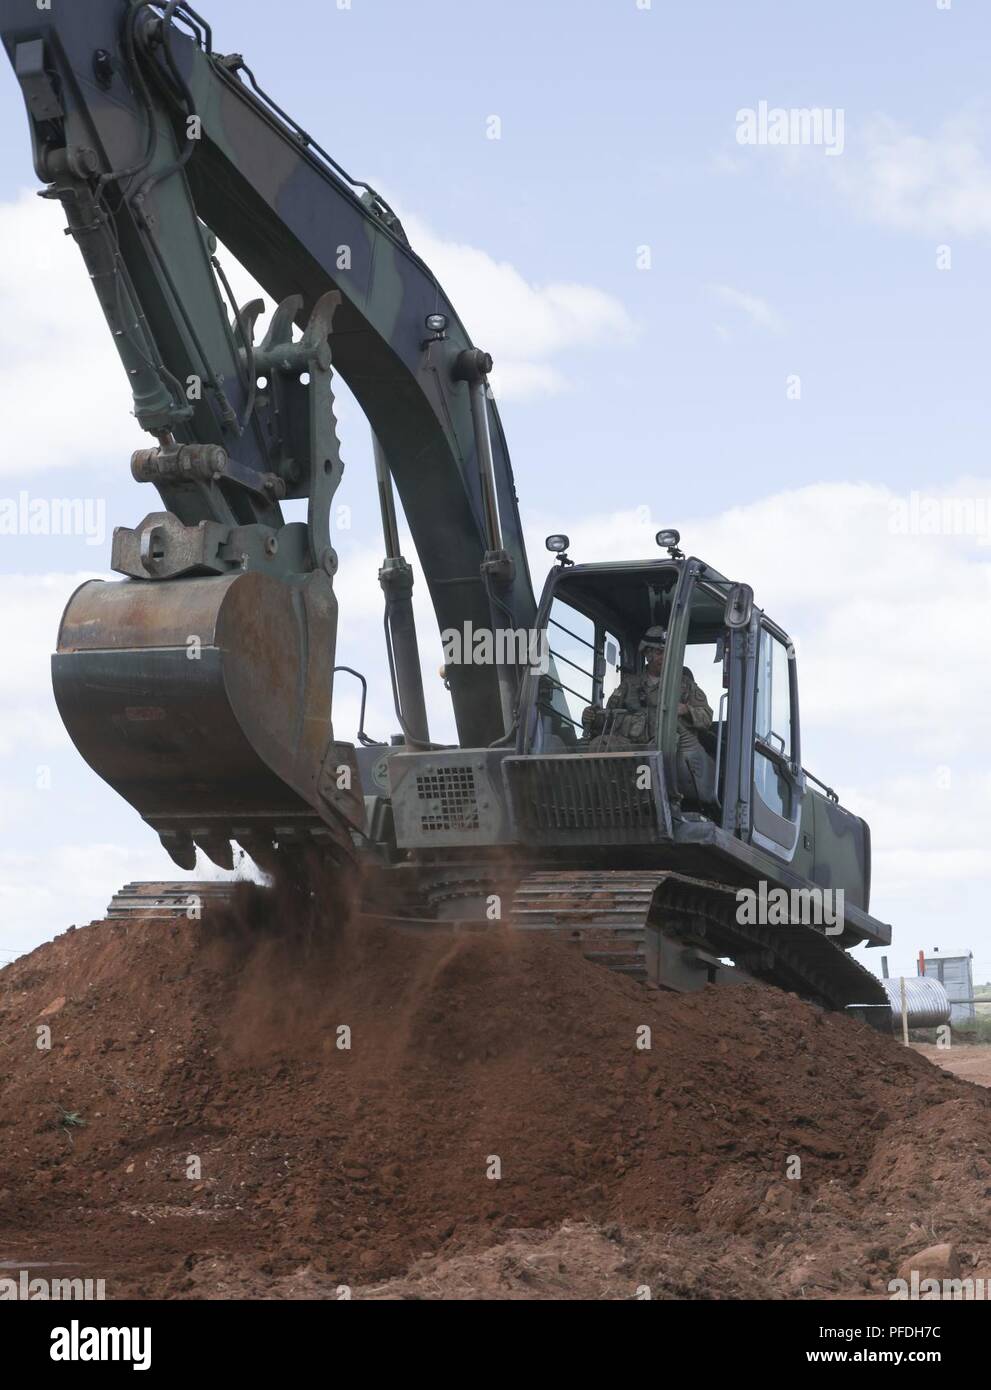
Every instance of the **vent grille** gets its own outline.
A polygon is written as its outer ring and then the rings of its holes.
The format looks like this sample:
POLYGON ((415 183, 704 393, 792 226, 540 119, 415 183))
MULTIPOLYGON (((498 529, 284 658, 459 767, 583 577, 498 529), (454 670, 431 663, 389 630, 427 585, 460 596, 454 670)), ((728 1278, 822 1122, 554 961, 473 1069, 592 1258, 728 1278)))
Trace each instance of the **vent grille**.
POLYGON ((433 772, 416 774, 416 794, 421 805, 421 829, 425 832, 474 831, 479 829, 479 817, 474 770, 470 765, 450 765, 439 767, 433 772))
POLYGON ((576 755, 546 759, 537 757, 506 761, 519 827, 525 832, 656 831, 659 825, 658 810, 655 791, 636 785, 645 759, 629 754, 624 756, 576 755))

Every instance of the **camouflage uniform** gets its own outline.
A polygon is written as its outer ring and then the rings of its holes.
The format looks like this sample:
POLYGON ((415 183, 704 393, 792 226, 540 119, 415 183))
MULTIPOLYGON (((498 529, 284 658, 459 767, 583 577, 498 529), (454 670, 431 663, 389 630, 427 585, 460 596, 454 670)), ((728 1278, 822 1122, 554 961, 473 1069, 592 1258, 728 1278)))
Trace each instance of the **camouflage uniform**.
MULTIPOLYGON (((643 673, 625 678, 610 697, 604 711, 590 708, 591 719, 583 720, 589 733, 594 734, 587 746, 587 752, 624 751, 647 747, 652 743, 657 726, 661 677, 643 673)), ((696 731, 712 727, 713 713, 703 691, 695 682, 691 669, 684 667, 678 702, 686 707, 687 713, 678 715, 677 763, 679 791, 697 801, 707 800, 704 794, 706 759, 696 731)))

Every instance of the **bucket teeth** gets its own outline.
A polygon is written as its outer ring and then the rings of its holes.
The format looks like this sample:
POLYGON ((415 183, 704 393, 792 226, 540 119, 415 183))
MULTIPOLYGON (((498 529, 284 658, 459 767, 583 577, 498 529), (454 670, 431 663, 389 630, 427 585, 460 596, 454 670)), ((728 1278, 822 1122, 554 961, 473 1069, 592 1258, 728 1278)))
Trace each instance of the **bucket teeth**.
POLYGON ((311 851, 316 853, 322 862, 344 865, 350 861, 340 854, 333 834, 315 816, 298 823, 273 819, 252 824, 237 820, 183 825, 168 824, 155 826, 162 844, 176 865, 186 871, 195 871, 199 851, 217 867, 229 873, 236 871, 243 851, 266 875, 294 873, 311 851))
POLYGON ((195 870, 197 861, 196 848, 192 836, 184 832, 165 831, 160 833, 161 843, 177 866, 187 871, 195 870))
POLYGON ((222 834, 200 834, 195 837, 195 844, 217 867, 229 871, 233 871, 235 862, 233 848, 228 838, 222 834))
POLYGON ((278 854, 273 839, 257 832, 247 834, 241 834, 237 836, 238 843, 245 852, 264 873, 274 877, 278 864, 278 854))

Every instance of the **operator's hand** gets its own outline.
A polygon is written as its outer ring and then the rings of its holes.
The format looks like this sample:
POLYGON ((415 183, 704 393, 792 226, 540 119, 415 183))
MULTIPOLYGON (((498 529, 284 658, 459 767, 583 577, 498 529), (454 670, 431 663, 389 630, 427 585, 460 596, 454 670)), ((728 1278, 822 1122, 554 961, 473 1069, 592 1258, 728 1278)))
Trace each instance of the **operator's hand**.
POLYGON ((687 717, 689 713, 689 708, 687 704, 683 703, 679 703, 678 708, 678 717, 687 717))
POLYGON ((584 735, 588 738, 594 737, 604 721, 604 712, 596 706, 590 705, 583 710, 581 719, 584 735))

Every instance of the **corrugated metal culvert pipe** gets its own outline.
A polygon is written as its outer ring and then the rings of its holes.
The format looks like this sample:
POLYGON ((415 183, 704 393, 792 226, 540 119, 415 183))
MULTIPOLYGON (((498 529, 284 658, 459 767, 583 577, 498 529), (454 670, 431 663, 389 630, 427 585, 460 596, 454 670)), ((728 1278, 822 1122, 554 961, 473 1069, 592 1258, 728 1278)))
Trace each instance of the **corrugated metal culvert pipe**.
MULTIPOLYGON (((909 1028, 932 1028, 950 1022, 950 1001, 944 986, 937 980, 926 977, 904 977, 908 1023, 909 1028)), ((897 1022, 901 1020, 902 1009, 901 994, 902 977, 895 977, 882 981, 890 1002, 893 1018, 897 1022)))

